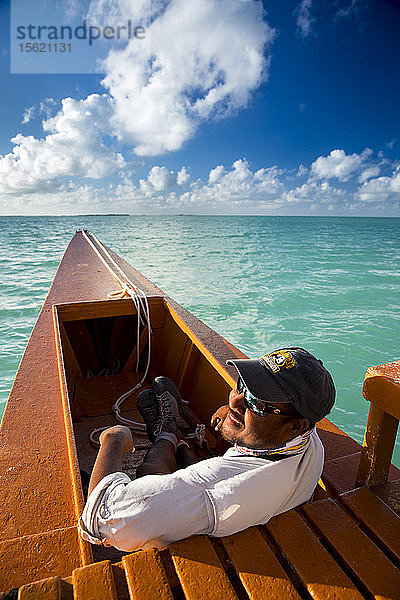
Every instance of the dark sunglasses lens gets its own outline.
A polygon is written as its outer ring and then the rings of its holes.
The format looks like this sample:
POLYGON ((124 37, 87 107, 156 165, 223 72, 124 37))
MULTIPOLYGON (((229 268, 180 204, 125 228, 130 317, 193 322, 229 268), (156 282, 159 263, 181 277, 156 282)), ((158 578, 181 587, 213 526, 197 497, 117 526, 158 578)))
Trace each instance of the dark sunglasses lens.
POLYGON ((238 393, 241 394, 243 391, 244 387, 244 383, 241 377, 239 377, 237 381, 237 383, 236 388, 238 393))
POLYGON ((255 413, 260 416, 265 416, 269 415, 274 414, 285 416, 296 416, 295 414, 290 412, 286 412, 272 405, 265 402, 254 397, 245 388, 244 397, 244 403, 247 408, 251 411, 255 413))
POLYGON ((244 403, 247 408, 251 411, 260 416, 266 416, 272 414, 278 414, 284 416, 297 416, 296 411, 290 412, 286 411, 276 407, 253 396, 246 387, 241 377, 239 377, 237 382, 236 389, 239 394, 244 393, 244 403))
POLYGON ((245 389, 244 396, 244 402, 246 407, 251 411, 261 416, 265 416, 271 412, 265 404, 261 401, 254 397, 245 389))

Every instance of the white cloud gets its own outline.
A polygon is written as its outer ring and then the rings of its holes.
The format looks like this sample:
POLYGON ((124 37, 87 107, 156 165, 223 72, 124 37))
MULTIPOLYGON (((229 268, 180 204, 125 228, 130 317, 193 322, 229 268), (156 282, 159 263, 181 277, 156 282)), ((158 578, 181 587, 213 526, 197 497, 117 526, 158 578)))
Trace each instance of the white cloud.
POLYGON ((146 197, 153 197, 157 195, 157 192, 162 192, 176 190, 178 186, 181 187, 185 186, 190 180, 190 175, 186 167, 184 166, 177 172, 168 170, 165 166, 159 166, 155 165, 150 169, 148 177, 145 179, 140 179, 139 184, 140 190, 144 193, 146 197))
POLYGON ((331 151, 329 155, 319 157, 311 166, 311 172, 313 177, 317 179, 323 179, 336 178, 340 181, 348 181, 351 176, 362 167, 364 162, 373 152, 369 149, 364 150, 360 155, 355 153, 350 155, 346 155, 345 151, 340 149, 336 149, 331 151))
POLYGON ((192 183, 191 188, 186 195, 185 200, 190 202, 192 206, 200 207, 203 211, 210 210, 239 210, 245 207, 250 210, 264 210, 268 208, 276 208, 280 203, 280 196, 284 189, 284 185, 280 180, 281 171, 275 166, 252 171, 246 159, 238 159, 233 164, 230 170, 226 170, 221 164, 209 172, 208 182, 204 183, 200 180, 192 183))
MULTIPOLYGON (((325 9, 324 19, 328 18, 333 24, 338 24, 342 21, 350 20, 354 21, 359 30, 364 26, 365 16, 369 8, 370 0, 335 0, 330 2, 325 2, 325 9)), ((316 8, 315 13, 317 13, 318 8, 318 3, 311 0, 301 0, 294 11, 296 19, 297 31, 303 39, 316 35, 316 29, 315 25, 317 20, 312 14, 313 10, 313 4, 316 8)))
POLYGON ((357 198, 363 202, 384 202, 390 198, 400 200, 400 167, 399 165, 390 176, 383 176, 367 181, 357 190, 357 198))
POLYGON ((285 190, 281 198, 288 204, 298 204, 300 203, 310 205, 313 211, 318 207, 326 205, 337 206, 337 202, 342 199, 344 195, 344 191, 339 188, 331 186, 329 182, 325 181, 321 182, 311 181, 304 184, 293 189, 285 190))
MULTIPOLYGON (((90 24, 96 24, 102 28, 106 26, 116 27, 124 23, 124 25, 129 17, 134 25, 143 24, 148 25, 151 18, 156 17, 163 5, 167 5, 170 0, 160 2, 152 0, 85 0, 87 13, 86 18, 90 24)), ((78 4, 78 10, 83 0, 73 0, 73 4, 78 4)))
MULTIPOLYGON (((36 113, 46 115, 43 123, 44 137, 38 138, 16 134, 12 140, 15 146, 12 152, 0 158, 0 191, 7 193, 30 192, 60 185, 59 177, 78 177, 101 178, 112 173, 123 165, 123 159, 109 139, 128 146, 138 156, 154 156, 178 149, 193 136, 202 121, 229 115, 247 106, 253 90, 267 79, 269 63, 264 51, 273 42, 275 31, 264 21, 262 0, 204 0, 197 2, 182 0, 166 0, 155 2, 144 0, 93 0, 88 6, 88 15, 94 22, 121 23, 131 18, 135 23, 148 6, 153 10, 153 20, 146 33, 146 42, 131 39, 125 48, 113 48, 105 61, 106 76, 102 82, 108 94, 93 94, 82 100, 63 99, 61 110, 52 118, 55 100, 45 99, 38 108, 28 107, 22 121, 27 124, 36 113)), ((77 0, 68 0, 63 9, 67 16, 74 16, 79 7, 77 0)), ((180 186, 187 181, 187 172, 179 175, 180 186)), ((163 175, 158 173, 155 185, 160 186, 163 175)), ((147 184, 156 189, 150 180, 147 184)))
POLYGON ((313 24, 315 20, 311 15, 312 4, 312 0, 302 0, 296 9, 295 14, 297 15, 296 22, 298 30, 302 37, 305 38, 309 36, 312 32, 313 24))
MULTIPOLYGON (((121 182, 111 183, 106 186, 96 183, 65 182, 60 184, 50 178, 29 194, 3 195, 0 201, 0 214, 51 214, 127 212, 135 214, 146 213, 235 214, 358 214, 398 214, 400 202, 400 165, 396 169, 388 163, 383 166, 388 174, 380 177, 370 177, 360 185, 356 179, 346 182, 337 179, 334 186, 331 181, 308 178, 299 186, 299 177, 307 177, 309 170, 303 164, 297 169, 300 175, 296 178, 296 169, 284 170, 274 166, 255 169, 242 157, 229 166, 219 165, 209 171, 204 180, 199 178, 192 181, 187 166, 175 171, 161 165, 156 165, 150 168, 147 176, 135 183, 127 167, 122 173, 121 182)), ((374 165, 366 166, 364 171, 376 169, 374 165)))
POLYGON ((335 16, 337 20, 340 19, 359 18, 366 8, 368 8, 369 0, 346 0, 342 2, 343 6, 338 10, 335 16))
POLYGON ((51 117, 54 112, 54 109, 57 103, 53 98, 46 98, 38 104, 39 106, 35 105, 25 108, 22 119, 21 123, 25 124, 28 123, 38 115, 44 115, 47 119, 51 117))
POLYGON ((154 166, 149 173, 148 180, 155 190, 159 191, 163 191, 169 188, 172 184, 176 182, 176 176, 174 172, 170 171, 165 167, 154 166))
POLYGON ((112 111, 112 103, 109 96, 93 94, 84 100, 76 100, 69 98, 62 100, 62 108, 55 117, 43 121, 43 128, 48 134, 42 139, 17 134, 11 141, 15 144, 13 151, 4 156, 0 156, 0 192, 5 193, 28 193, 57 187, 56 179, 65 176, 96 178, 105 177, 123 166, 124 162, 122 155, 114 152, 110 146, 105 144, 103 140, 107 130, 107 123, 112 111))
POLYGON ((218 166, 211 170, 210 169, 208 181, 211 185, 221 180, 225 173, 225 169, 222 165, 218 165, 218 166))
POLYGON ((185 166, 181 168, 181 169, 177 174, 177 184, 181 186, 182 185, 184 185, 189 182, 190 178, 190 175, 185 166))
POLYGON ((362 173, 361 173, 358 179, 359 182, 362 183, 373 177, 376 177, 380 172, 380 167, 377 165, 366 168, 362 173))
POLYGON ((26 108, 23 114, 23 118, 21 122, 23 124, 25 124, 32 120, 33 116, 34 118, 35 111, 35 107, 33 106, 31 106, 26 108))
POLYGON ((63 15, 68 21, 73 19, 77 16, 82 14, 82 9, 87 10, 90 4, 90 0, 55 0, 57 11, 63 14, 63 15))
POLYGON ((300 164, 297 170, 296 175, 297 177, 301 177, 307 174, 307 168, 302 164, 300 164))
POLYGON ((254 0, 203 0, 199 2, 188 2, 184 0, 171 0, 165 9, 149 28, 149 43, 145 44, 132 40, 125 49, 111 52, 105 62, 107 74, 103 83, 116 102, 112 122, 113 127, 123 142, 134 145, 136 154, 143 156, 151 156, 178 149, 193 136, 201 120, 226 115, 246 106, 254 89, 267 77, 268 63, 264 57, 264 48, 274 40, 274 32, 263 19, 262 3, 254 0))
POLYGON ((39 113, 45 116, 48 120, 52 115, 53 117, 55 110, 56 105, 57 107, 57 102, 52 98, 45 98, 44 100, 40 102, 39 107, 39 113))

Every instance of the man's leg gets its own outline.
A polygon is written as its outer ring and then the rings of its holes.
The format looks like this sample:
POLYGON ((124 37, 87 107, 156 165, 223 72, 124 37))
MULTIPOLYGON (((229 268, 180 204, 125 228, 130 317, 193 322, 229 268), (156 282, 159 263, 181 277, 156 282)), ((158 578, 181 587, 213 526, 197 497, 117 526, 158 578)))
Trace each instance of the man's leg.
POLYGON ((179 468, 197 461, 191 454, 188 448, 180 448, 176 457, 179 429, 177 419, 179 418, 184 424, 186 429, 194 428, 196 419, 188 417, 189 411, 184 407, 178 390, 171 380, 165 377, 159 377, 154 380, 152 390, 144 390, 138 394, 136 401, 137 407, 146 425, 148 438, 154 443, 153 447, 148 451, 142 464, 138 467, 136 476, 140 477, 150 474, 168 474, 177 470, 177 456, 179 461, 179 468), (186 417, 189 423, 183 419, 182 414, 186 417), (156 395, 154 387, 157 391, 158 395, 156 395))
POLYGON ((196 463, 200 461, 199 457, 195 455, 189 447, 185 444, 179 444, 175 453, 178 469, 182 469, 196 463))
POLYGON ((136 478, 151 474, 166 474, 171 473, 177 470, 177 464, 175 456, 175 447, 173 443, 165 439, 156 439, 153 446, 148 451, 142 464, 137 469, 136 474, 136 478))

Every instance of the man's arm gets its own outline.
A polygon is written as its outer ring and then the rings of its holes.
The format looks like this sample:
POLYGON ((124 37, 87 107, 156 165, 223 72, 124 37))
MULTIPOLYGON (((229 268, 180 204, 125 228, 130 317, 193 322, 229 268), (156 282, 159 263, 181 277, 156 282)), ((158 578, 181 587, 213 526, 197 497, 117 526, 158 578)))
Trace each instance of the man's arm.
POLYGON ((130 429, 125 426, 117 425, 102 432, 99 439, 100 447, 92 472, 90 479, 88 491, 88 496, 102 479, 108 475, 122 470, 122 465, 123 455, 133 451, 133 441, 130 429))

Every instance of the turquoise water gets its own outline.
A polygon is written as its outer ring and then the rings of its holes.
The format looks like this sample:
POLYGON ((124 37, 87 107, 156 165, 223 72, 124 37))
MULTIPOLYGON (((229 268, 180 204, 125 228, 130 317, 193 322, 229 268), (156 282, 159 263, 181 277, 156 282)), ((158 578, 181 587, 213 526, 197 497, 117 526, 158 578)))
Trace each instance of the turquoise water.
MULTIPOLYGON (((217 217, 176 216, 170 217, 83 216, 78 217, 0 217, 0 410, 1 414, 26 343, 65 248, 76 229, 87 228, 176 300, 250 356, 255 357, 273 349, 286 346, 302 346, 321 358, 332 373, 337 387, 337 402, 330 419, 358 441, 362 441, 369 404, 360 395, 366 367, 400 359, 400 219, 312 217, 217 217)), ((400 449, 397 443, 395 461, 400 467, 400 449)))

